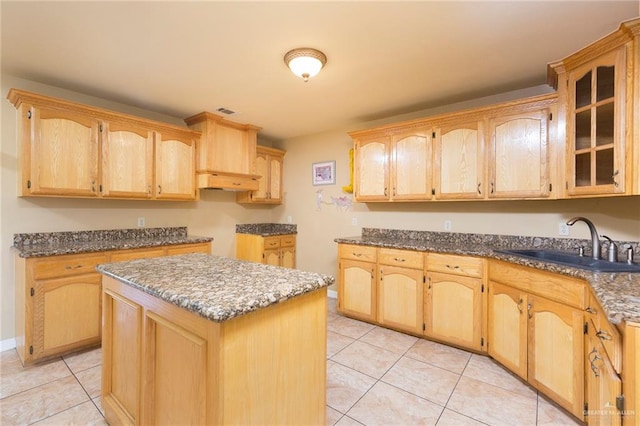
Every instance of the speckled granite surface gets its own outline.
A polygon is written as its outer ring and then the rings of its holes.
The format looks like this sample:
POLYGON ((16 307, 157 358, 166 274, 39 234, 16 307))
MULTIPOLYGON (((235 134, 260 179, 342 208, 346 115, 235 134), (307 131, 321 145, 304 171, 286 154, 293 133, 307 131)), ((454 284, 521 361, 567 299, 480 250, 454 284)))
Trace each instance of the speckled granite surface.
POLYGON ((192 254, 138 260, 98 265, 97 270, 145 292, 211 320, 220 322, 284 301, 293 297, 331 285, 334 281, 333 277, 320 274, 244 261, 223 257, 196 253, 192 254))
MULTIPOLYGON (((640 273, 596 273, 581 269, 496 252, 508 248, 545 248, 572 251, 581 246, 590 247, 590 240, 545 238, 541 237, 527 237, 492 235, 415 231, 363 228, 361 237, 335 238, 335 242, 342 243, 392 248, 476 256, 492 258, 583 279, 590 285, 603 307, 610 321, 615 324, 625 321, 640 323, 640 273)), ((631 244, 634 248, 636 263, 640 263, 640 242, 626 242, 631 244)), ((624 254, 620 253, 619 259, 624 259, 624 254)), ((617 242, 621 247, 624 242, 617 242)))
POLYGON ((57 232, 46 233, 14 234, 13 246, 19 251, 19 256, 25 258, 116 250, 141 248, 168 245, 173 245, 214 241, 209 237, 188 236, 186 227, 167 227, 165 228, 148 228, 104 230, 57 232))
POLYGON ((297 234, 297 225, 289 224, 265 223, 259 223, 257 224, 236 224, 236 233, 251 234, 255 235, 268 236, 280 235, 297 234))

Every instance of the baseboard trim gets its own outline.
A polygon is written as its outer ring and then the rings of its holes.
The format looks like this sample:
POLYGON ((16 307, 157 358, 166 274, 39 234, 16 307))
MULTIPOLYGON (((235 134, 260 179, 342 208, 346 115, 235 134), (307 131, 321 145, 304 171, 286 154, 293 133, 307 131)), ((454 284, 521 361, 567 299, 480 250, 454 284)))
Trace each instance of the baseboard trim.
POLYGON ((0 352, 16 348, 16 342, 15 338, 9 338, 11 339, 1 340, 0 343, 0 352))
POLYGON ((338 299, 337 298, 337 291, 333 290, 328 290, 327 292, 327 296, 330 298, 338 299))

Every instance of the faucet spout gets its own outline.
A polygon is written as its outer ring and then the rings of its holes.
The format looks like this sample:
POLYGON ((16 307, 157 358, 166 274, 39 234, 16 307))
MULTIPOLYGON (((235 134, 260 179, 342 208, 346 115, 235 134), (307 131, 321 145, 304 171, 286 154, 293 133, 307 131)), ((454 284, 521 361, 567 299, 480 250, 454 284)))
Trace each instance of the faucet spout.
POLYGON ((592 258, 596 260, 600 259, 600 255, 601 251, 600 242, 598 234, 594 225, 591 221, 583 217, 574 217, 565 223, 569 226, 573 226, 576 222, 581 221, 585 223, 589 228, 591 234, 592 244, 592 258))

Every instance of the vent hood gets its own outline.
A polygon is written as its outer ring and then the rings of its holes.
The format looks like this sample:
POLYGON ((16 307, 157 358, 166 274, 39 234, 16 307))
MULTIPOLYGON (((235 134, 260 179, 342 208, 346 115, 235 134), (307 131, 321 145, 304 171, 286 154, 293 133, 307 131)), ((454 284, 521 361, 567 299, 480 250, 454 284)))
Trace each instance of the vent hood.
POLYGON ((254 191, 258 190, 258 179, 262 176, 256 175, 252 175, 223 172, 219 173, 213 172, 211 173, 201 173, 197 174, 197 184, 200 189, 213 189, 235 191, 254 191))

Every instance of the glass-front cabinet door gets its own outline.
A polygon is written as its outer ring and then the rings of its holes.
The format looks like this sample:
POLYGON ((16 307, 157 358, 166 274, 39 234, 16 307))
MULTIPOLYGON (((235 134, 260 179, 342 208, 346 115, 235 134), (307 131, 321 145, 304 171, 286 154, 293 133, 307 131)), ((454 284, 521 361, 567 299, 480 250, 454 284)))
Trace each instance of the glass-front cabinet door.
POLYGON ((567 189, 569 195, 620 193, 625 192, 625 67, 625 49, 621 48, 587 63, 570 72, 568 76, 568 94, 569 98, 567 144, 567 189))

